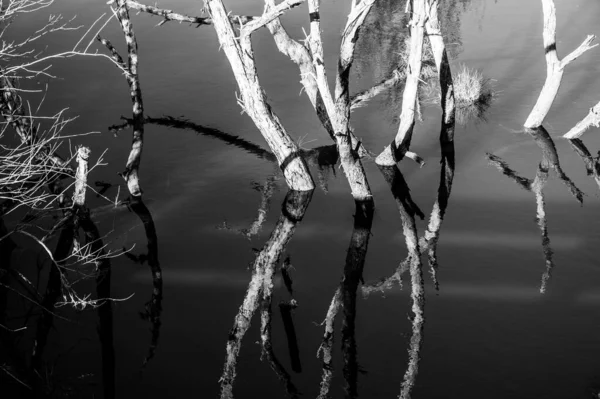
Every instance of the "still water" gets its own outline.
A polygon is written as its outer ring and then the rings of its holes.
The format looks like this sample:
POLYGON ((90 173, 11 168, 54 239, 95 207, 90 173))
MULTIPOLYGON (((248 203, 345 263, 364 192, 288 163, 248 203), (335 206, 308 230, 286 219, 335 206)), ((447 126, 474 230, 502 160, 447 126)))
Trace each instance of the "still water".
MULTIPOLYGON (((544 125, 549 137, 534 137, 520 129, 534 104, 545 79, 541 2, 533 0, 465 0, 452 2, 449 45, 453 71, 465 64, 491 78, 497 95, 482 119, 456 126, 456 175, 438 245, 438 292, 431 280, 424 257, 426 285, 425 325, 418 372, 412 398, 587 398, 600 389, 600 268, 596 256, 600 240, 599 187, 570 143, 560 137, 588 113, 588 109, 600 100, 600 50, 594 49, 567 67, 561 90, 544 125), (517 175, 534 181, 548 141, 553 139, 563 172, 551 168, 544 190, 546 233, 544 240, 538 222, 536 196, 490 164, 488 153, 501 158, 517 175), (558 174, 564 174, 584 193, 582 206, 558 174), (549 281, 542 281, 549 264, 554 264, 549 281)), ((252 276, 250 266, 278 223, 287 189, 257 129, 236 103, 236 83, 211 26, 197 28, 171 22, 157 28, 158 19, 141 14, 132 17, 139 44, 141 85, 147 116, 190 122, 173 127, 148 123, 140 174, 145 200, 155 222, 163 284, 161 317, 141 318, 154 291, 149 265, 126 256, 112 258, 111 297, 129 299, 112 303, 114 367, 106 367, 106 342, 98 338, 98 311, 55 310, 67 320, 55 319, 44 357, 56 396, 102 397, 112 382, 117 397, 218 397, 230 331, 252 276), (256 218, 266 218, 259 229, 249 230, 256 218), (240 136, 246 142, 225 139, 240 136)), ((291 297, 280 274, 275 276, 271 320, 271 346, 280 366, 274 372, 270 355, 261 357, 260 316, 258 311, 242 341, 232 392, 236 398, 280 398, 294 395, 290 382, 302 397, 318 397, 324 364, 316 355, 324 335, 323 321, 342 278, 353 231, 355 204, 339 166, 310 167, 313 177, 320 182, 281 259, 289 258, 294 298, 299 306, 292 313, 280 312, 280 303, 289 303, 291 297)), ((401 286, 363 296, 359 286, 354 317, 354 372, 349 370, 340 330, 353 318, 341 311, 336 317, 330 397, 392 398, 398 396, 406 369, 412 328, 409 278, 401 286)), ((92 148, 92 159, 106 149, 105 166, 92 171, 91 179, 114 183, 106 195, 114 199, 122 170, 129 150, 130 132, 110 133, 107 128, 132 113, 127 84, 119 71, 103 58, 83 57, 54 61, 54 75, 42 111, 52 113, 69 106, 68 115, 80 115, 70 126, 69 133, 101 131, 72 141, 92 148)), ((297 67, 277 51, 271 36, 264 29, 252 36, 259 74, 271 105, 291 135, 307 150, 331 144, 301 88, 297 67)), ((383 79, 397 66, 404 27, 404 1, 377 1, 361 32, 350 88, 355 93, 383 79)), ((391 275, 407 254, 400 217, 390 189, 373 161, 364 161, 376 204, 362 277, 367 286, 391 275)), ((423 121, 416 125, 412 148, 428 161, 422 169, 407 160, 400 165, 414 200, 427 215, 436 198, 439 181, 439 106, 424 106, 423 121)), ((402 87, 381 95, 352 114, 351 124, 368 149, 378 153, 396 133, 402 94, 402 87)), ((148 252, 146 234, 138 215, 125 209, 111 209, 99 198, 89 194, 88 206, 99 209, 93 218, 112 249, 129 248, 135 257, 148 252)), ((596 0, 556 0, 559 58, 573 50, 589 34, 600 35, 600 3, 596 0)), ((334 76, 341 31, 350 2, 334 0, 323 3, 321 17, 328 72, 334 76)), ((58 0, 52 9, 87 26, 108 9, 104 1, 58 0)), ((281 18, 290 35, 301 40, 309 26, 305 4, 281 18)), ((257 15, 264 10, 261 0, 225 2, 237 14, 257 15)), ((81 32, 50 35, 42 44, 70 50, 81 32)), ((201 1, 171 0, 158 4, 182 13, 198 14, 201 1)), ((125 54, 122 32, 114 20, 101 34, 125 54)), ((600 150, 600 131, 592 128, 582 139, 591 155, 600 150)), ((30 354, 35 316, 20 341, 19 351, 30 354)), ((13 254, 13 264, 25 265, 37 256, 21 248, 13 254)), ((48 15, 41 13, 23 17, 24 26, 38 26, 48 15)), ((78 291, 96 293, 93 281, 78 284, 78 291)), ((24 392, 2 378, 14 398, 24 392)), ((22 316, 14 316, 12 328, 24 325, 22 316)), ((15 297, 13 307, 21 311, 25 306, 15 297)), ((419 235, 423 233, 427 219, 418 222, 419 235)))

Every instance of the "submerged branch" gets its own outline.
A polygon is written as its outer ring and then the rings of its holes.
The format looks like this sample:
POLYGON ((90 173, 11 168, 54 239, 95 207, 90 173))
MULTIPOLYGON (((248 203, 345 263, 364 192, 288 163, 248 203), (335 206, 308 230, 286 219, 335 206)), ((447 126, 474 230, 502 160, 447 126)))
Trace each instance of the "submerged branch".
POLYGON ((585 164, 586 172, 588 176, 593 176, 594 180, 600 189, 600 158, 598 157, 594 158, 584 144, 580 139, 570 139, 570 143, 575 152, 579 155, 585 164))

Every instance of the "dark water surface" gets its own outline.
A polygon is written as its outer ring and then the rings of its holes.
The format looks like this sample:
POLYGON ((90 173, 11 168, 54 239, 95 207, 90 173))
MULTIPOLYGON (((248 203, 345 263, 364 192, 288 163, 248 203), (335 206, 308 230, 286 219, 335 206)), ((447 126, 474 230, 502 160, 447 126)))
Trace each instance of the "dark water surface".
MULTIPOLYGON (((412 394, 413 398, 587 398, 600 386, 600 267, 597 258, 600 241, 599 187, 568 140, 560 138, 600 100, 600 49, 592 50, 567 67, 562 87, 544 126, 555 145, 562 170, 585 195, 581 206, 552 168, 544 192, 548 245, 545 250, 536 217, 536 197, 489 164, 487 152, 500 157, 521 177, 534 180, 548 139, 521 132, 521 127, 534 104, 545 79, 541 3, 533 0, 461 1, 453 10, 452 67, 456 72, 463 63, 492 79, 497 95, 485 119, 456 126, 456 175, 438 246, 440 291, 435 290, 424 259, 426 286, 425 325, 418 374, 412 394), (545 294, 539 293, 548 258, 555 264, 545 294)), ((264 149, 268 148, 257 129, 236 103, 236 82, 211 26, 197 28, 171 23, 155 28, 160 19, 137 14, 132 18, 140 47, 140 77, 147 116, 188 119, 187 130, 148 123, 140 176, 145 200, 155 222, 164 284, 158 346, 143 368, 159 326, 139 317, 153 293, 151 268, 123 256, 112 259, 112 298, 132 298, 112 304, 115 369, 104 369, 97 311, 56 309, 69 320, 57 320, 46 349, 49 381, 72 390, 72 397, 101 397, 113 372, 116 397, 218 397, 229 334, 251 278, 251 264, 277 224, 287 189, 270 156, 225 143, 216 131, 238 136, 264 149), (250 239, 234 230, 248 228, 257 217, 262 195, 255 185, 273 188, 265 223, 250 239)), ((300 365, 293 361, 278 303, 291 300, 280 276, 276 277, 272 304, 272 350, 302 397, 318 397, 324 364, 316 355, 324 334, 322 323, 342 277, 354 224, 355 205, 340 167, 336 165, 321 170, 327 190, 317 188, 281 259, 289 255, 296 308, 292 314, 300 365)), ((398 396, 407 365, 411 331, 411 306, 409 277, 401 287, 363 297, 358 289, 355 318, 357 374, 347 370, 341 345, 344 311, 337 316, 333 352, 331 397, 393 398, 398 396)), ((68 115, 80 115, 68 132, 102 131, 72 142, 91 146, 93 158, 107 148, 106 166, 93 171, 91 179, 117 183, 129 150, 130 132, 122 131, 116 139, 107 129, 132 113, 126 82, 117 69, 103 58, 77 58, 56 61, 44 110, 50 113, 69 106, 68 115)), ((277 51, 267 30, 253 35, 260 77, 271 104, 290 134, 307 149, 331 144, 301 88, 297 67, 277 51)), ((404 2, 383 0, 373 9, 361 34, 351 91, 368 88, 392 71, 399 59, 404 2)), ((407 254, 401 222, 391 190, 372 160, 364 161, 376 204, 362 278, 368 285, 392 274, 407 254)), ((439 181, 439 106, 423 107, 423 122, 417 123, 412 148, 428 161, 422 169, 407 160, 400 164, 414 200, 427 215, 436 198, 439 181)), ((281 398, 289 395, 266 357, 261 361, 260 318, 258 311, 242 343, 232 392, 239 398, 281 398)), ((378 153, 396 133, 402 88, 384 94, 352 114, 351 124, 369 149, 378 153)), ((557 0, 559 58, 569 53, 589 34, 600 35, 600 3, 596 0, 557 0)), ((147 254, 146 232, 136 213, 105 208, 94 218, 112 248, 133 247, 132 254, 147 254)), ((341 28, 349 11, 349 1, 324 1, 322 15, 327 67, 333 77, 341 28)), ((78 16, 79 23, 87 25, 108 8, 102 1, 58 0, 51 11, 78 16)), ((308 28, 306 5, 289 12, 282 20, 291 35, 300 39, 308 28)), ((237 14, 259 14, 263 8, 261 0, 225 2, 237 14)), ((190 14, 199 13, 200 1, 160 1, 159 6, 190 14)), ((56 34, 43 43, 68 50, 79 38, 75 34, 56 34)), ((123 36, 114 20, 102 33, 125 54, 123 36)), ((592 128, 582 139, 593 156, 600 150, 600 131, 592 128)), ((21 249, 12 256, 15 263, 25 264, 36 256, 21 249)), ((42 13, 23 20, 32 27, 48 17, 42 13)), ((96 292, 93 281, 78 285, 79 292, 96 292)), ((87 203, 92 207, 107 205, 91 194, 87 203)), ((32 339, 29 331, 22 341, 24 352, 32 339)), ((311 166, 316 181, 320 169, 311 166)), ((418 221, 420 235, 427 224, 418 221)), ((115 187, 106 194, 114 199, 115 187)))

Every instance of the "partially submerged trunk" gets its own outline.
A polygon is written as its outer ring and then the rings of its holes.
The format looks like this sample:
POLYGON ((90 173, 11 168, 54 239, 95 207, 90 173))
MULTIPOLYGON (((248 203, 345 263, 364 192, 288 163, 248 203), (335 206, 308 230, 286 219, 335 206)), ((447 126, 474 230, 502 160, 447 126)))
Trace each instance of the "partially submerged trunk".
POLYGON ((138 64, 137 43, 130 17, 126 0, 117 0, 117 8, 115 12, 122 28, 127 45, 128 53, 128 62, 126 78, 130 89, 130 94, 133 105, 133 134, 132 145, 123 176, 127 184, 130 194, 135 197, 143 195, 140 187, 138 175, 142 152, 144 132, 144 110, 138 73, 138 64))
POLYGON ((421 251, 427 250, 430 269, 436 289, 440 288, 437 278, 438 263, 437 258, 437 243, 452 187, 455 167, 454 137, 455 123, 455 104, 453 80, 447 53, 438 18, 438 0, 434 0, 429 8, 429 17, 425 25, 427 36, 430 41, 434 58, 436 64, 441 92, 441 99, 442 117, 440 134, 441 162, 440 180, 437 197, 431 212, 428 225, 420 242, 421 251))
POLYGON ((406 83, 403 94, 402 107, 400 118, 400 124, 395 138, 390 145, 386 146, 376 159, 376 163, 381 166, 393 166, 402 159, 409 148, 415 123, 415 114, 418 98, 418 88, 421 72, 424 34, 427 17, 426 12, 426 0, 411 0, 412 8, 412 17, 410 23, 410 50, 408 62, 408 69, 406 83))
POLYGON ((353 198, 357 201, 365 201, 371 199, 372 195, 360 157, 361 143, 353 140, 354 136, 351 132, 349 123, 351 107, 349 93, 349 77, 359 30, 373 5, 375 0, 363 0, 358 4, 352 2, 352 8, 342 35, 336 80, 335 97, 333 97, 328 83, 324 62, 323 46, 320 28, 320 16, 319 12, 320 0, 309 0, 310 25, 311 29, 308 41, 313 63, 318 90, 331 121, 335 133, 334 136, 340 157, 341 164, 350 186, 353 198))
POLYGON ((544 18, 543 41, 547 67, 547 77, 541 92, 535 105, 524 124, 525 128, 536 128, 541 126, 552 105, 560 87, 565 67, 571 62, 588 50, 596 46, 591 44, 595 37, 594 35, 589 35, 580 46, 567 56, 559 61, 556 48, 556 9, 553 0, 542 0, 543 13, 544 18))
POLYGON ((300 157, 298 147, 285 130, 283 126, 266 101, 266 96, 260 85, 255 64, 250 35, 257 28, 253 26, 249 27, 243 26, 240 31, 239 37, 235 35, 234 31, 224 6, 221 0, 208 0, 207 4, 220 43, 230 63, 241 93, 240 105, 246 113, 250 116, 277 158, 278 162, 290 189, 300 191, 308 191, 314 189, 314 184, 304 160, 300 157))
POLYGON ((582 136, 584 132, 592 126, 600 127, 600 102, 591 108, 587 116, 573 127, 570 131, 563 135, 564 138, 571 139, 576 139, 582 136))

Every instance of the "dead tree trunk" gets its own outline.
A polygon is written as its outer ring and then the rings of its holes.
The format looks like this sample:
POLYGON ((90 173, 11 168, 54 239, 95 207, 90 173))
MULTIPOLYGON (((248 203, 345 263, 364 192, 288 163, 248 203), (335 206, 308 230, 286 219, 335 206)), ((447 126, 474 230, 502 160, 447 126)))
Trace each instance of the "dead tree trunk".
POLYGON ((107 4, 115 4, 117 8, 113 10, 119 21, 126 40, 128 52, 128 63, 126 64, 113 46, 109 42, 98 37, 98 40, 106 46, 111 53, 111 57, 124 73, 130 89, 130 94, 133 105, 133 134, 132 147, 129 154, 125 170, 122 175, 126 182, 130 193, 134 197, 142 196, 142 192, 139 182, 139 170, 141 159, 143 145, 144 127, 144 111, 140 83, 138 73, 138 65, 137 42, 129 14, 129 6, 127 0, 112 0, 107 4))
POLYGON ((418 85, 421 72, 424 32, 424 26, 427 18, 426 11, 426 0, 410 0, 412 15, 410 22, 410 50, 408 64, 408 69, 406 83, 403 94, 403 98, 399 129, 394 140, 382 152, 376 159, 376 163, 381 166, 393 166, 402 159, 409 148, 415 123, 415 111, 418 98, 418 85))
POLYGON ((543 38, 547 69, 547 77, 541 92, 535 105, 524 124, 525 128, 533 129, 541 126, 552 105, 560 87, 561 82, 565 67, 585 52, 596 46, 591 44, 595 37, 594 35, 588 35, 579 47, 561 60, 558 57, 556 47, 556 10, 553 0, 542 0, 544 20, 543 38))
POLYGON ((427 247, 430 270, 437 290, 439 286, 437 276, 437 243, 452 187, 455 167, 454 137, 455 121, 455 104, 453 80, 446 49, 440 27, 438 16, 439 0, 434 0, 429 8, 429 16, 425 25, 427 36, 430 41, 437 69, 441 91, 441 98, 442 118, 440 134, 441 162, 440 182, 437 197, 431 212, 428 225, 420 242, 421 252, 427 247))
POLYGON ((251 33, 278 17, 287 9, 302 2, 302 0, 287 1, 268 11, 260 17, 244 25, 240 29, 239 37, 236 37, 224 6, 221 0, 208 0, 207 5, 220 43, 229 61, 241 92, 241 98, 238 102, 242 108, 252 119, 259 129, 275 155, 289 187, 294 190, 301 191, 308 191, 314 189, 314 184, 306 164, 300 156, 297 145, 292 140, 267 102, 265 94, 260 85, 255 64, 252 46, 250 37, 251 33))
POLYGON ((352 8, 342 35, 336 80, 335 99, 332 95, 329 87, 325 70, 322 41, 320 27, 320 17, 319 10, 320 0, 309 0, 310 23, 311 29, 308 41, 316 74, 317 86, 335 131, 335 139, 340 157, 342 167, 349 183, 353 197, 357 201, 365 201, 373 198, 370 189, 358 152, 360 143, 353 144, 349 123, 351 108, 349 92, 349 82, 350 68, 354 59, 354 52, 359 30, 373 5, 375 0, 363 0, 358 4, 352 1, 352 8))

